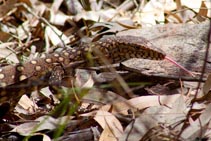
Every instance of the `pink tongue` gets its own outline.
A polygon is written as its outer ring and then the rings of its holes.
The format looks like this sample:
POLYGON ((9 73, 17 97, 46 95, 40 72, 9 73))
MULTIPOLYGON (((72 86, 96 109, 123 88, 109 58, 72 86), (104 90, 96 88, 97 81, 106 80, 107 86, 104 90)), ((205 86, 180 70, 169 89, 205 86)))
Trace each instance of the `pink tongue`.
POLYGON ((169 61, 183 70, 187 73, 194 77, 196 76, 191 72, 182 66, 172 59, 170 57, 166 56, 165 55, 165 59, 169 61))

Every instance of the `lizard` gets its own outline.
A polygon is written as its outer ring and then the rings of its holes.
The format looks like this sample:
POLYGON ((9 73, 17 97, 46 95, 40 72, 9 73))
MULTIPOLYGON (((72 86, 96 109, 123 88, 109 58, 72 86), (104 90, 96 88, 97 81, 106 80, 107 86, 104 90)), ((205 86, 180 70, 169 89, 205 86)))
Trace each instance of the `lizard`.
POLYGON ((154 60, 162 60, 167 58, 165 52, 160 49, 152 44, 151 42, 144 38, 140 37, 126 35, 124 36, 119 36, 103 38, 98 41, 89 43, 84 43, 80 45, 76 48, 68 48, 60 52, 56 52, 51 54, 48 54, 40 58, 34 59, 25 63, 21 64, 10 65, 0 68, 0 104, 6 102, 11 101, 12 104, 14 101, 18 101, 20 97, 26 93, 27 89, 31 90, 30 85, 24 85, 28 82, 34 82, 30 80, 36 80, 32 87, 38 85, 40 80, 42 85, 42 79, 49 79, 49 77, 43 77, 48 74, 53 72, 56 67, 61 66, 61 68, 64 68, 70 64, 76 62, 82 62, 72 68, 73 69, 86 66, 90 67, 90 64, 87 58, 90 53, 94 61, 93 65, 95 66, 104 65, 101 59, 102 58, 99 54, 104 56, 110 64, 118 63, 132 58, 140 58, 154 60))
MULTIPOLYGON (((58 62, 64 66, 69 64, 73 62, 87 60, 87 53, 91 53, 93 57, 97 57, 96 50, 99 50, 106 58, 111 64, 116 63, 127 60, 133 58, 141 58, 155 60, 163 60, 166 55, 163 51, 156 47, 146 39, 141 37, 129 36, 115 36, 117 37, 103 38, 96 42, 92 42, 87 44, 86 43, 82 44, 77 48, 73 48, 67 49, 59 53, 55 53, 43 56, 43 57, 32 60, 22 64, 9 65, 4 67, 0 68, 0 88, 2 88, 15 84, 31 77, 35 76, 39 77, 46 74, 48 72, 52 71, 55 66, 58 62)), ((102 65, 101 63, 97 65, 102 65)))

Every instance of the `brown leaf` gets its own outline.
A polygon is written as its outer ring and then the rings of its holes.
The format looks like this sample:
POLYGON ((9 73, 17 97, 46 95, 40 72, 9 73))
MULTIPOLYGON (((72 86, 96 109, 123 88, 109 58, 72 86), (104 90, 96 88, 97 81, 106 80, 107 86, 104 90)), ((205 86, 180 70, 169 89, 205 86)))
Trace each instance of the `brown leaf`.
POLYGON ((174 102, 180 97, 180 94, 175 94, 177 95, 161 96, 143 96, 131 99, 126 101, 113 103, 113 109, 112 113, 121 113, 127 115, 128 113, 127 111, 130 109, 137 111, 137 109, 142 110, 140 109, 145 109, 145 108, 153 106, 166 105, 169 107, 171 107, 174 102))
POLYGON ((108 112, 99 110, 95 116, 94 118, 103 129, 104 129, 101 135, 100 140, 101 141, 116 141, 118 137, 122 136, 123 130, 123 128, 121 124, 117 118, 115 116, 108 112))
POLYGON ((203 137, 204 135, 204 130, 208 129, 207 128, 207 124, 210 123, 211 119, 210 112, 211 114, 211 104, 209 104, 200 116, 199 118, 198 118, 192 123, 182 132, 181 137, 183 137, 184 140, 193 140, 197 138, 198 137, 203 137))

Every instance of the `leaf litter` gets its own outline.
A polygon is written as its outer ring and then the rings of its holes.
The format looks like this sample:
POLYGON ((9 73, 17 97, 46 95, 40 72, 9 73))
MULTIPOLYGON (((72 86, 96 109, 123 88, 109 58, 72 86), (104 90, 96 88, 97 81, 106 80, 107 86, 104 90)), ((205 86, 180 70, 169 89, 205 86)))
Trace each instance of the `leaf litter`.
MULTIPOLYGON (((204 85, 199 88, 198 93, 203 94, 202 98, 193 99, 196 90, 196 86, 191 88, 180 85, 178 89, 187 89, 186 93, 179 92, 170 95, 170 88, 166 89, 166 81, 155 82, 150 80, 149 83, 139 82, 136 87, 141 86, 136 93, 132 91, 133 87, 121 88, 125 85, 129 84, 128 80, 131 72, 121 70, 118 76, 113 74, 103 78, 103 83, 96 83, 93 75, 88 72, 80 73, 71 83, 72 87, 59 89, 56 96, 50 87, 46 87, 44 91, 35 90, 36 95, 42 93, 42 96, 34 96, 34 93, 30 98, 24 95, 16 107, 15 112, 8 115, 1 119, 0 128, 0 140, 8 139, 14 136, 20 139, 27 139, 31 138, 36 139, 41 135, 42 140, 51 140, 56 139, 61 140, 73 138, 76 140, 86 140, 80 132, 88 129, 85 137, 90 137, 94 140, 129 140, 150 140, 154 141, 163 140, 197 140, 195 139, 208 140, 211 138, 210 124, 210 99, 208 98, 210 93, 210 74, 204 85), (152 94, 153 88, 158 83, 162 86, 159 94, 152 94), (120 80, 116 81, 116 77, 121 77, 123 81, 120 80), (164 88, 167 94, 162 94, 164 88), (131 95, 126 94, 131 91, 131 95), (191 105, 193 105, 193 109, 190 109, 191 105)), ((202 22, 204 18, 210 16, 210 12, 209 1, 197 1, 198 3, 183 0, 175 2, 171 0, 164 2, 160 0, 139 3, 125 0, 124 2, 103 1, 74 1, 59 1, 49 2, 33 0, 7 0, 1 2, 0 9, 1 33, 0 59, 8 64, 21 62, 27 60, 30 56, 34 56, 33 47, 35 46, 36 54, 47 53, 52 52, 56 46, 62 43, 65 46, 77 44, 77 39, 82 39, 86 37, 97 39, 103 35, 112 34, 126 30, 146 27, 158 24, 187 22, 192 23, 198 20, 202 22), (187 7, 182 11, 186 14, 183 18, 179 13, 179 4, 187 7), (200 8, 205 8, 205 11, 200 11, 200 8), (73 35, 77 37, 72 40, 73 35), (198 18, 194 19, 197 13, 198 18), (193 10, 195 13, 189 13, 193 10)), ((119 67, 115 67, 118 71, 119 67)))

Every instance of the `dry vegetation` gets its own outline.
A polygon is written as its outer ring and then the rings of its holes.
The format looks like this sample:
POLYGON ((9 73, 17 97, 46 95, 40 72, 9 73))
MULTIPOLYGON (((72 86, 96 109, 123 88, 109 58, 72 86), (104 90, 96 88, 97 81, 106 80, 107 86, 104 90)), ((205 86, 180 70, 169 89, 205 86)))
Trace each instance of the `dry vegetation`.
MULTIPOLYGON (((95 68, 97 71, 83 69, 79 70, 75 70, 76 74, 70 78, 72 82, 68 87, 64 87, 55 88, 47 87, 28 93, 22 97, 14 110, 4 115, 0 115, 0 140, 41 140, 45 141, 54 140, 61 140, 65 141, 74 140, 86 141, 90 140, 111 141, 119 140, 138 141, 192 141, 197 140, 204 141, 211 140, 211 105, 210 101, 211 79, 210 70, 203 70, 204 63, 200 63, 202 67, 198 68, 199 79, 190 81, 182 81, 178 78, 174 80, 170 79, 178 74, 172 74, 156 77, 157 71, 149 69, 148 71, 154 71, 153 75, 140 75, 138 71, 129 67, 115 67, 108 69, 95 68)), ((125 31, 131 34, 137 34, 136 30, 142 31, 146 28, 154 27, 159 24, 163 24, 163 27, 170 23, 179 24, 201 24, 211 19, 211 4, 209 0, 174 0, 77 0, 45 0, 41 1, 35 0, 1 0, 0 11, 0 59, 2 67, 6 65, 23 62, 30 60, 39 56, 43 53, 51 53, 67 47, 76 47, 81 42, 86 42, 95 41, 101 38, 105 35, 113 35, 125 31)), ((209 57, 209 45, 211 38, 207 32, 204 46, 204 60, 209 57)), ((0 113, 3 113, 5 107, 0 107, 0 113)), ((147 32, 149 35, 154 33, 147 32)), ((198 64, 192 64, 194 67, 198 64)))

